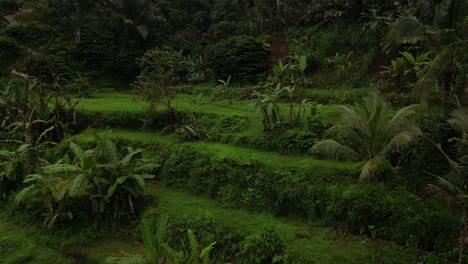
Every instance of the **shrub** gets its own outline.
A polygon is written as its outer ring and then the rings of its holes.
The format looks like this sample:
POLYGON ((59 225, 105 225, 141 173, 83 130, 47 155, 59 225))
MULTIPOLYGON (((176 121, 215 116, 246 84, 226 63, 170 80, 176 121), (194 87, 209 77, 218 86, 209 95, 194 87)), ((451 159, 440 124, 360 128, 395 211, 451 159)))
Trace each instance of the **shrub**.
MULTIPOLYGON (((169 245, 177 251, 185 250, 184 245, 189 245, 187 234, 187 230, 190 229, 196 234, 198 241, 201 245, 207 245, 216 240, 216 244, 210 253, 210 259, 215 263, 231 263, 235 261, 240 253, 242 242, 246 235, 243 230, 234 230, 227 225, 214 220, 212 217, 204 215, 192 215, 185 214, 181 215, 172 215, 168 216, 167 231, 170 235, 169 245)), ((154 229, 157 229, 157 220, 161 214, 167 214, 167 210, 164 208, 164 204, 148 211, 143 217, 144 221, 148 221, 154 229)))
POLYGON ((215 79, 220 79, 225 80, 231 75, 233 82, 248 83, 257 82, 260 76, 264 74, 267 68, 267 51, 264 46, 264 43, 261 42, 252 37, 244 36, 236 36, 220 42, 210 47, 209 58, 209 63, 215 79))
POLYGON ((19 42, 29 47, 34 48, 44 45, 49 41, 56 38, 58 33, 53 28, 42 25, 35 23, 25 25, 18 25, 9 27, 7 31, 7 35, 13 38, 19 42))
POLYGON ((327 183, 336 182, 351 181, 357 171, 353 169, 330 169, 317 166, 305 169, 293 168, 274 169, 256 160, 235 160, 228 158, 217 158, 208 153, 201 152, 188 145, 184 145, 173 150, 172 154, 166 161, 163 171, 163 179, 171 186, 187 190, 195 194, 203 195, 220 200, 225 206, 233 208, 245 208, 255 211, 267 211, 289 215, 297 215, 313 218, 323 210, 323 205, 319 202, 325 195, 324 188, 327 183))
POLYGON ((242 247, 242 254, 241 263, 263 264, 276 263, 283 263, 284 256, 285 252, 285 248, 284 241, 282 240, 274 229, 270 227, 265 227, 267 228, 260 229, 258 233, 247 237, 244 241, 242 247))
POLYGON ((457 221, 446 212, 434 210, 421 201, 421 199, 402 188, 389 191, 383 183, 379 184, 368 184, 352 185, 340 187, 334 186, 329 187, 330 196, 326 211, 328 221, 340 225, 350 232, 363 233, 373 237, 378 237, 404 244, 410 244, 423 249, 445 248, 450 246, 457 234, 457 221))
POLYGON ((10 38, 6 37, 0 37, 0 68, 5 68, 15 63, 16 59, 20 57, 21 53, 21 49, 17 42, 14 40, 10 38))

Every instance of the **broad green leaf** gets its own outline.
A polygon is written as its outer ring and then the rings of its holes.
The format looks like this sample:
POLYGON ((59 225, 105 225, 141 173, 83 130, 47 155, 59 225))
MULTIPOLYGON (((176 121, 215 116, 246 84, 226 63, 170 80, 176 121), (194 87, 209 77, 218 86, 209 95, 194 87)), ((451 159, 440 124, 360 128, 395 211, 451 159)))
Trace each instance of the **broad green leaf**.
POLYGON ((112 197, 114 193, 117 189, 117 186, 115 185, 113 185, 109 187, 107 191, 107 193, 104 198, 107 201, 105 202, 109 202, 112 197))
POLYGON ((180 262, 182 260, 183 256, 183 252, 178 252, 176 251, 167 244, 166 243, 162 243, 161 245, 168 254, 168 256, 169 256, 175 260, 175 261, 180 262))
POLYGON ((76 195, 83 184, 86 178, 86 175, 83 173, 77 176, 68 184, 67 188, 69 192, 70 196, 72 196, 76 195))
POLYGON ((29 144, 23 144, 15 151, 18 152, 23 152, 27 150, 31 145, 29 144))
POLYGON ((150 263, 158 263, 158 262, 160 258, 157 253, 156 249, 154 246, 155 242, 155 237, 146 219, 143 219, 140 224, 140 231, 143 239, 143 243, 145 247, 145 251, 146 257, 150 263))
POLYGON ((123 176, 118 178, 117 177, 116 183, 120 185, 126 181, 129 177, 127 176, 123 176))
POLYGON ((35 181, 42 181, 44 179, 42 175, 38 174, 31 174, 27 176, 26 176, 23 182, 24 183, 29 183, 35 181))
POLYGON ((52 164, 54 165, 49 165, 42 167, 43 172, 47 174, 64 173, 76 172, 80 172, 84 171, 79 167, 75 165, 67 164, 52 164))
POLYGON ((198 249, 198 243, 194 234, 192 230, 191 229, 187 229, 189 230, 187 231, 189 239, 191 251, 191 259, 193 259, 198 258, 199 254, 198 249))
POLYGON ((18 206, 24 198, 32 191, 37 187, 36 185, 32 185, 23 189, 15 196, 15 200, 18 206))

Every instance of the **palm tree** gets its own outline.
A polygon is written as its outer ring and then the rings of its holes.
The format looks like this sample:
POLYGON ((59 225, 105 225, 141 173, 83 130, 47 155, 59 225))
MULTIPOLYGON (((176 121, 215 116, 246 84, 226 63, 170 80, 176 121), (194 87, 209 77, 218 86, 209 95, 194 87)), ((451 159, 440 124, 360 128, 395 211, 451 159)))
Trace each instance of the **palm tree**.
POLYGON ((468 12, 468 0, 444 0, 436 2, 428 0, 415 1, 407 10, 406 9, 396 21, 391 24, 389 30, 384 39, 383 48, 387 53, 391 51, 395 52, 403 45, 409 45, 427 49, 439 49, 433 59, 428 64, 418 77, 418 81, 414 86, 414 91, 418 99, 423 103, 426 101, 427 95, 431 92, 430 88, 436 85, 443 92, 444 106, 447 114, 448 100, 453 93, 453 86, 457 83, 460 76, 465 70, 462 65, 460 58, 466 54, 466 33, 463 29, 464 24, 463 23, 465 17, 468 12))
POLYGON ((383 48, 386 52, 397 50, 400 46, 404 44, 424 46, 438 46, 437 44, 451 43, 458 32, 455 30, 462 21, 468 12, 468 0, 445 0, 441 1, 437 4, 430 0, 414 1, 415 5, 410 5, 408 9, 402 12, 401 16, 391 24, 389 30, 384 39, 383 48))
POLYGON ((468 154, 466 151, 468 140, 467 136, 468 130, 468 108, 462 107, 459 101, 457 99, 458 108, 451 113, 451 117, 448 121, 449 125, 455 130, 460 133, 459 137, 455 139, 460 150, 458 154, 459 157, 455 160, 443 151, 440 144, 435 144, 448 161, 450 170, 446 175, 442 177, 433 175, 438 180, 438 184, 428 184, 425 190, 434 195, 448 207, 452 209, 456 213, 460 214, 462 225, 459 238, 459 245, 460 249, 459 254, 459 263, 462 264, 463 250, 466 243, 467 245, 468 235, 468 154))
POLYGON ((340 124, 331 128, 342 132, 346 138, 346 145, 330 139, 321 141, 317 143, 311 148, 311 152, 321 154, 327 158, 351 160, 357 161, 358 160, 365 162, 361 169, 359 180, 377 180, 377 172, 380 167, 385 161, 389 152, 409 145, 414 139, 422 134, 418 126, 409 119, 419 105, 411 105, 398 110, 395 112, 388 108, 380 96, 376 92, 371 92, 367 97, 363 98, 363 102, 355 108, 351 108, 346 106, 338 106, 337 115, 340 120, 340 124))

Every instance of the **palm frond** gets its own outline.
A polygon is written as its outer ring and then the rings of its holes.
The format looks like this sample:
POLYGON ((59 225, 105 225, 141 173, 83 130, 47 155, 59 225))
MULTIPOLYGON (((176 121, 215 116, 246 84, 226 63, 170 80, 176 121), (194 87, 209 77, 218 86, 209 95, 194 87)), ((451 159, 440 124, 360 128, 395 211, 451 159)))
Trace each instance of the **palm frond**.
POLYGON ((389 142, 383 147, 381 153, 384 155, 390 151, 393 147, 397 147, 397 149, 408 147, 410 143, 414 141, 414 139, 418 137, 423 135, 423 134, 419 127, 415 124, 408 124, 403 131, 393 136, 389 142))
POLYGON ((468 108, 456 108, 451 114, 452 118, 451 118, 447 120, 450 126, 458 132, 459 132, 462 137, 462 139, 464 139, 466 134, 468 131, 468 108))
POLYGON ((398 132, 401 131, 402 127, 406 123, 408 122, 408 118, 415 114, 416 112, 421 106, 416 104, 414 104, 409 106, 399 109, 388 122, 386 129, 387 130, 389 135, 393 135, 398 132))
POLYGON ((453 208, 455 201, 454 196, 439 186, 432 184, 427 184, 425 188, 424 189, 428 194, 435 195, 439 201, 441 201, 445 206, 449 208, 453 208))
POLYGON ((423 36, 428 31, 428 27, 422 23, 419 19, 412 15, 403 15, 390 25, 390 29, 384 39, 383 47, 383 51, 387 52, 387 53, 393 50, 397 50, 402 44, 418 44, 424 40, 423 36))
POLYGON ((372 180, 372 178, 377 176, 376 174, 378 169, 383 163, 385 161, 385 157, 380 155, 378 155, 373 158, 367 161, 366 162, 361 169, 361 172, 359 177, 359 181, 361 182, 365 181, 372 180))
POLYGON ((320 154, 327 158, 341 160, 358 160, 362 158, 356 151, 333 140, 325 140, 318 142, 313 146, 311 147, 310 152, 320 154))
POLYGON ((367 131, 367 125, 365 121, 360 114, 353 109, 349 107, 338 105, 336 114, 340 121, 342 123, 347 127, 352 130, 359 132, 357 133, 363 133, 361 132, 367 131))
POLYGON ((15 200, 17 203, 17 205, 19 205, 23 199, 29 195, 31 195, 31 192, 36 191, 38 191, 34 188, 36 188, 36 185, 32 185, 23 189, 15 196, 15 200))

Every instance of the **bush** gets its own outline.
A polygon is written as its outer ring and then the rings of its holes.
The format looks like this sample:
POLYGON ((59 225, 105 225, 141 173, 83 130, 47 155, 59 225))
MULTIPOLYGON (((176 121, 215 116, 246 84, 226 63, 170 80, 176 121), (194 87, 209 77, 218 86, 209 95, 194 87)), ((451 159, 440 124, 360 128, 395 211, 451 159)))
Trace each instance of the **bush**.
POLYGON ((208 60, 215 79, 227 80, 230 75, 233 82, 248 83, 256 83, 266 71, 267 67, 267 51, 263 43, 252 37, 244 36, 236 36, 220 42, 210 47, 209 56, 208 60))
POLYGON ((358 101, 368 93, 367 89, 345 89, 347 90, 341 89, 337 90, 329 89, 305 89, 303 92, 303 97, 308 98, 312 101, 316 102, 320 104, 350 104, 354 103, 358 101))
POLYGON ((242 258, 240 258, 241 262, 239 263, 254 264, 262 264, 279 263, 283 263, 285 251, 285 247, 284 242, 273 228, 269 227, 265 227, 267 228, 260 229, 258 233, 247 237, 243 243, 242 248, 242 258))
POLYGON ((58 33, 53 28, 42 25, 35 23, 31 24, 25 25, 18 25, 9 27, 7 31, 7 35, 13 38, 19 42, 29 47, 34 48, 47 44, 47 42, 56 38, 58 33))
POLYGON ((389 191, 383 183, 369 184, 351 185, 342 187, 333 186, 329 187, 330 195, 326 211, 328 221, 340 225, 348 231, 386 239, 403 244, 410 244, 419 248, 432 250, 436 248, 449 248, 456 239, 458 227, 456 219, 445 212, 436 210, 421 201, 421 199, 402 188, 389 191))
MULTIPOLYGON (((191 215, 185 214, 183 215, 170 215, 168 219, 167 230, 170 235, 169 245, 177 251, 186 250, 182 245, 189 245, 187 234, 187 230, 190 229, 195 233, 198 241, 202 245, 209 245, 216 240, 216 245, 210 253, 210 259, 215 263, 232 263, 236 260, 238 255, 240 255, 241 245, 246 235, 244 230, 235 230, 223 223, 215 221, 212 217, 204 215, 191 215)), ((142 218, 146 220, 152 225, 154 230, 158 229, 156 225, 159 215, 168 213, 163 204, 159 206, 148 211, 142 218)))
POLYGON ((60 40, 48 43, 47 45, 43 46, 39 49, 39 53, 33 54, 24 61, 22 62, 24 70, 30 74, 36 76, 49 83, 61 78, 65 78, 70 75, 72 71, 80 67, 74 59, 76 52, 75 46, 60 40))
POLYGON ((5 68, 15 63, 16 59, 20 57, 21 55, 21 49, 17 42, 14 40, 10 38, 6 37, 0 37, 0 68, 5 68))
POLYGON ((199 151, 188 145, 184 145, 175 149, 166 161, 163 171, 163 179, 170 186, 187 190, 195 194, 203 195, 220 200, 224 206, 234 208, 244 208, 254 211, 266 211, 288 215, 296 215, 314 218, 324 210, 323 205, 320 201, 326 196, 325 187, 328 183, 339 182, 351 182, 357 173, 357 169, 331 169, 320 167, 313 167, 305 169, 293 168, 273 169, 258 161, 250 159, 242 160, 235 160, 227 158, 218 158, 210 154, 199 151))

